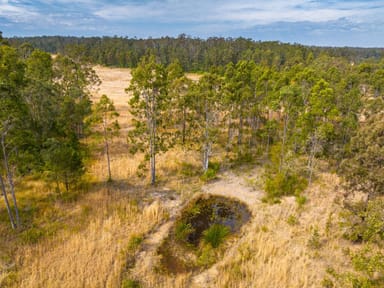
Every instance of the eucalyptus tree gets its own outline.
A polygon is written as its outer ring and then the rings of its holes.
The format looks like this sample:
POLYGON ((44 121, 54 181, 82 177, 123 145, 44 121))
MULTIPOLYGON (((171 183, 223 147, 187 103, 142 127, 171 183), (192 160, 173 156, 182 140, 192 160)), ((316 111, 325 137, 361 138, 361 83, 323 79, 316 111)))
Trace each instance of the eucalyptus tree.
POLYGON ((316 162, 316 157, 324 152, 328 144, 333 140, 335 129, 340 113, 336 104, 336 97, 334 91, 330 86, 329 83, 322 79, 320 79, 312 88, 308 98, 307 106, 301 118, 302 132, 307 145, 308 159, 307 166, 309 174, 308 181, 310 186, 313 176, 313 172, 316 162))
POLYGON ((21 224, 15 191, 14 172, 14 168, 18 163, 18 149, 24 145, 25 136, 23 126, 26 120, 25 105, 21 96, 21 90, 24 84, 24 79, 25 71, 23 63, 19 58, 15 49, 5 45, 0 45, 0 148, 1 152, 0 157, 1 161, 0 172, 0 184, 10 220, 12 228, 18 228, 21 224), (11 194, 13 209, 9 206, 8 192, 11 194))
POLYGON ((91 89, 99 85, 100 81, 90 64, 81 61, 81 57, 76 60, 67 56, 58 55, 53 62, 54 82, 60 98, 61 106, 61 120, 60 118, 61 129, 66 133, 75 133, 77 138, 80 138, 84 136, 84 120, 91 112, 91 101, 90 99, 91 89))
POLYGON ((169 127, 172 129, 176 129, 178 138, 183 146, 187 144, 187 140, 191 137, 192 130, 195 124, 193 112, 191 108, 194 100, 191 93, 192 80, 188 79, 179 61, 177 60, 167 66, 166 70, 167 76, 167 95, 169 103, 168 115, 168 119, 174 127, 169 127))
POLYGON ((110 142, 113 137, 118 135, 120 128, 117 118, 120 114, 117 112, 113 102, 107 95, 103 94, 100 99, 95 105, 91 119, 93 123, 101 125, 102 134, 103 138, 107 162, 108 181, 112 181, 111 169, 110 162, 110 142))
POLYGON ((130 150, 133 154, 139 151, 144 152, 145 160, 149 160, 150 172, 150 183, 154 186, 156 179, 156 156, 159 152, 166 151, 171 144, 169 131, 167 131, 166 118, 166 112, 169 107, 169 99, 167 96, 167 75, 166 70, 163 65, 157 62, 155 56, 150 54, 142 57, 139 64, 132 72, 132 77, 130 85, 125 91, 132 92, 132 96, 129 101, 130 111, 134 118, 133 119, 134 128, 128 134, 131 146, 130 150))
POLYGON ((202 159, 202 167, 204 172, 208 170, 209 160, 212 154, 212 148, 213 144, 217 139, 220 107, 220 97, 222 93, 222 80, 218 73, 212 69, 211 71, 204 74, 199 80, 195 88, 194 95, 195 99, 194 106, 198 119, 198 123, 199 143, 201 143, 202 159))

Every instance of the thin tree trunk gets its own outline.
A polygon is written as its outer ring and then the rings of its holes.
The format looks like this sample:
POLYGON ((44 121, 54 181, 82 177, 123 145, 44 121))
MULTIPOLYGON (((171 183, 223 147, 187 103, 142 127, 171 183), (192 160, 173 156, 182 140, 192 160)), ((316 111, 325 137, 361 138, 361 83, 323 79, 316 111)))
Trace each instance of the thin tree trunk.
POLYGON ((204 172, 208 170, 209 163, 209 159, 211 147, 209 133, 209 129, 210 125, 209 120, 210 122, 208 109, 207 104, 208 106, 206 99, 205 101, 205 125, 204 138, 203 159, 203 170, 204 172))
POLYGON ((104 132, 104 139, 106 154, 107 160, 108 178, 108 182, 112 181, 111 171, 110 162, 109 144, 108 140, 107 129, 107 115, 105 112, 104 114, 103 128, 104 132))
POLYGON ((238 143, 239 146, 243 145, 242 144, 243 128, 243 122, 242 107, 241 107, 240 111, 239 126, 238 143))
POLYGON ((108 175, 108 182, 112 181, 111 171, 110 160, 109 145, 108 140, 105 140, 105 145, 107 161, 108 175))
POLYGON ((232 146, 232 136, 233 138, 232 131, 232 119, 231 114, 229 114, 228 123, 228 131, 227 142, 226 149, 228 153, 231 150, 232 146))
POLYGON ((2 175, 0 175, 0 182, 1 188, 3 195, 7 210, 7 211, 10 221, 12 229, 16 229, 16 226, 14 218, 12 214, 12 210, 11 210, 6 191, 5 186, 2 175))
POLYGON ((281 149, 280 161, 279 168, 279 173, 281 172, 283 167, 284 161, 285 145, 286 141, 287 129, 289 116, 287 115, 285 115, 284 118, 284 124, 283 135, 281 149))
POLYGON ((315 160, 315 155, 317 143, 317 139, 316 135, 314 135, 312 141, 312 145, 309 158, 308 160, 308 164, 307 166, 309 171, 308 186, 311 186, 313 175, 314 166, 315 160))
POLYGON ((14 206, 15 213, 16 217, 16 226, 20 228, 20 219, 19 212, 17 204, 16 196, 15 195, 15 191, 13 179, 12 172, 10 169, 8 160, 8 156, 6 152, 5 139, 5 135, 4 132, 1 136, 1 143, 3 154, 3 159, 4 165, 6 172, 10 190, 14 206))
POLYGON ((156 157, 155 159, 156 153, 156 104, 156 100, 155 96, 156 90, 152 95, 151 115, 150 124, 150 159, 151 179, 151 185, 155 185, 156 179, 156 157))
POLYGON ((183 108, 183 112, 182 127, 182 145, 185 145, 186 131, 186 108, 184 104, 183 108))

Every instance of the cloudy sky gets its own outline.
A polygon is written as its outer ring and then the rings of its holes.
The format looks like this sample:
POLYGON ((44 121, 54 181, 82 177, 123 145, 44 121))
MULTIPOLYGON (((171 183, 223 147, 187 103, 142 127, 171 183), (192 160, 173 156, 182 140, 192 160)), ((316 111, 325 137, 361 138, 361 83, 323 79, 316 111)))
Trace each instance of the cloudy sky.
POLYGON ((313 45, 376 47, 384 47, 384 0, 235 0, 76 0, 0 0, 0 29, 5 37, 20 36, 57 35, 90 36, 111 36, 115 35, 141 38, 167 36, 176 36, 183 33, 193 37, 207 38, 212 36, 229 37, 244 37, 256 40, 277 40, 285 42, 313 45))

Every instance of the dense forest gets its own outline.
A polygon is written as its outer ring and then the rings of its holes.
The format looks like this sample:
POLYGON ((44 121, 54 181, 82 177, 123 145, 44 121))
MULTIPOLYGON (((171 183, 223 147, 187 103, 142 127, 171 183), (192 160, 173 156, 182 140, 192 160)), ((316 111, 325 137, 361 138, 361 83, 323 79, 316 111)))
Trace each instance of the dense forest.
POLYGON ((18 179, 32 175, 54 184, 58 192, 74 190, 82 178, 93 149, 88 140, 96 130, 101 131, 108 162, 108 182, 113 180, 109 165, 109 143, 119 132, 118 113, 106 94, 96 103, 91 103, 91 91, 100 81, 92 68, 95 64, 132 68, 132 79, 125 90, 133 96, 129 100, 130 113, 133 118, 130 129, 126 133, 129 148, 126 153, 143 155, 138 171, 145 176, 149 170, 151 184, 156 185, 157 156, 178 147, 200 153, 200 177, 205 181, 215 178, 221 164, 217 162, 218 154, 235 165, 264 165, 264 203, 280 203, 281 197, 292 195, 300 205, 305 205, 304 191, 312 185, 325 163, 328 169, 336 172, 344 181, 347 193, 362 192, 366 197, 359 203, 345 203, 344 223, 345 237, 353 243, 364 243, 364 248, 352 255, 355 270, 364 274, 339 275, 335 270, 329 273, 331 278, 323 281, 324 288, 331 283, 347 283, 356 287, 383 287, 384 260, 381 248, 384 240, 384 66, 383 49, 337 48, 310 47, 272 42, 258 42, 241 38, 234 39, 210 38, 206 40, 194 39, 182 35, 177 38, 156 39, 45 37, 0 39, 0 184, 9 223, 16 233, 30 229, 25 211, 20 213, 17 203, 18 179), (185 73, 199 70, 198 79, 191 80, 185 73))
POLYGON ((150 49, 164 65, 168 65, 177 59, 185 71, 205 71, 212 66, 222 66, 231 62, 236 63, 241 60, 253 61, 257 64, 278 67, 290 66, 299 63, 305 63, 308 59, 320 57, 324 54, 334 57, 341 57, 351 62, 359 63, 368 59, 376 60, 381 58, 384 52, 384 48, 320 47, 311 47, 298 44, 288 44, 275 41, 264 42, 243 38, 221 38, 215 37, 206 39, 192 38, 184 34, 176 38, 167 37, 150 39, 144 39, 113 37, 93 37, 87 38, 52 36, 16 38, 7 39, 11 45, 26 50, 33 47, 54 54, 68 54, 73 53, 73 49, 84 58, 96 64, 119 67, 136 67, 142 57, 150 49))

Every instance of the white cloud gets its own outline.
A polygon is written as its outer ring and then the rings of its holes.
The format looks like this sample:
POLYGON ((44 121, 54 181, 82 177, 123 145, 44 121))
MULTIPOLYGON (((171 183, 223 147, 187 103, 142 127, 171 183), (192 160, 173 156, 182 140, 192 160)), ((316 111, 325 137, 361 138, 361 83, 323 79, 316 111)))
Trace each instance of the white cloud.
POLYGON ((7 19, 12 22, 24 22, 29 21, 39 16, 39 14, 32 10, 27 8, 26 7, 19 4, 19 1, 14 1, 2 0, 0 3, 0 17, 5 17, 3 18, 7 19))
POLYGON ((303 21, 318 22, 324 22, 337 20, 343 18, 347 18, 353 21, 363 21, 368 18, 381 16, 384 11, 384 7, 378 10, 380 1, 324 1, 302 0, 280 0, 258 1, 253 0, 223 1, 214 0, 210 1, 197 0, 193 1, 181 0, 152 0, 150 1, 142 1, 132 2, 128 4, 108 4, 103 7, 95 10, 94 15, 109 20, 145 21, 150 22, 181 22, 186 23, 190 22, 194 23, 201 22, 209 24, 231 22, 235 25, 243 26, 258 25, 266 25, 277 22, 299 22, 303 21))

